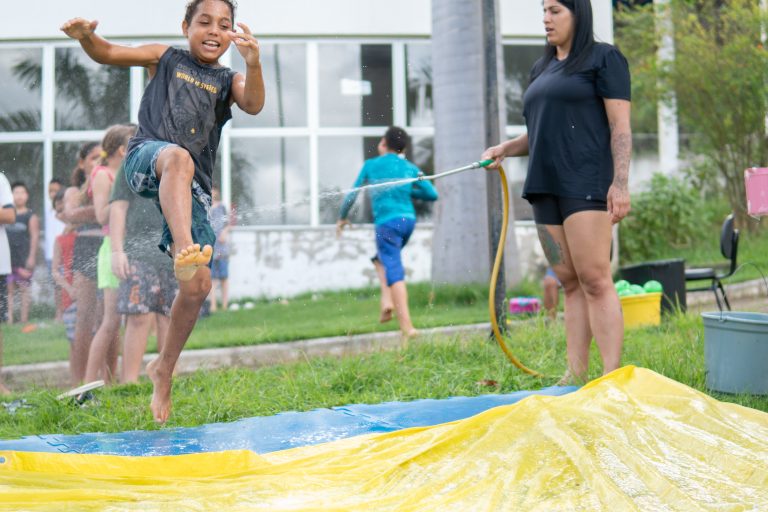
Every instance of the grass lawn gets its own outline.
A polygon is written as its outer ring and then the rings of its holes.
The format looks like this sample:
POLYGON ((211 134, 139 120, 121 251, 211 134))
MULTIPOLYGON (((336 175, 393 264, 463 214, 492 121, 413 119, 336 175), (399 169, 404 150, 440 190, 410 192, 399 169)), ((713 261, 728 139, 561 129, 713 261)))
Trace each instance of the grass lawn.
MULTIPOLYGON (((300 363, 255 369, 236 369, 202 372, 176 379, 174 390, 174 412, 168 427, 192 426, 294 410, 299 411, 347 404, 464 396, 538 388, 554 384, 565 368, 564 333, 561 323, 550 325, 539 319, 528 323, 516 323, 510 333, 509 345, 525 364, 550 376, 544 380, 528 376, 513 368, 495 344, 480 336, 464 339, 439 337, 424 343, 413 343, 405 349, 342 359, 313 359, 300 363), (487 387, 477 383, 483 380, 498 381, 498 387, 487 387)), ((19 410, 12 416, 0 408, 0 438, 7 439, 25 435, 53 433, 112 432, 136 429, 156 429, 148 409, 151 387, 146 380, 137 385, 118 386, 97 391, 99 405, 82 408, 56 401, 55 392, 48 390, 33 391, 22 395, 33 407, 19 410)), ((702 323, 697 315, 680 315, 655 328, 629 330, 626 337, 624 363, 646 367, 703 391, 705 379, 702 323)), ((768 397, 717 395, 718 399, 734 402, 768 412, 768 397)), ((600 369, 597 353, 593 350, 591 378, 598 376, 600 369)), ((484 319, 479 309, 478 320, 484 319)))
MULTIPOLYGON (((187 345, 190 349, 251 345, 311 338, 393 330, 397 329, 396 322, 383 325, 378 323, 378 289, 369 288, 303 295, 290 299, 287 304, 274 301, 255 300, 253 309, 222 312, 199 321, 187 345)), ((433 286, 428 283, 409 284, 411 310, 415 325, 423 328, 474 323, 487 321, 487 284, 467 286, 433 286)), ((8 365, 67 360, 69 352, 63 326, 54 324, 48 319, 40 322, 40 326, 35 332, 22 334, 19 326, 2 326, 5 340, 4 364, 8 365)), ((681 249, 671 248, 658 259, 683 258, 689 266, 705 266, 724 262, 715 236, 692 247, 681 249)), ((764 229, 757 233, 742 232, 738 259, 740 263, 753 262, 768 276, 765 256, 768 252, 768 230, 764 229)), ((507 296, 542 296, 538 282, 526 281, 514 290, 508 290, 507 296)), ((752 265, 747 265, 726 281, 726 284, 759 278, 762 274, 752 265)), ((688 287, 701 287, 709 282, 688 283, 688 287)), ((148 351, 155 351, 154 340, 150 340, 148 351)), ((622 266, 638 262, 622 261, 622 266)))
MULTIPOLYGON (((185 347, 191 349, 252 345, 312 338, 394 330, 398 329, 396 320, 383 325, 378 322, 379 312, 378 289, 358 289, 344 291, 301 295, 283 303, 275 301, 253 301, 253 309, 242 309, 238 311, 223 311, 199 321, 185 347)), ((417 283, 409 286, 411 311, 415 325, 422 328, 488 322, 487 303, 487 285, 453 286, 432 286, 427 283, 417 283)), ((62 325, 52 324, 50 320, 31 333, 21 333, 21 326, 3 326, 5 343, 4 364, 9 365, 68 360, 69 348, 62 325)), ((508 292, 508 296, 536 294, 539 290, 537 284, 525 282, 517 288, 508 292)), ((155 342, 151 339, 149 351, 155 351, 155 342)))

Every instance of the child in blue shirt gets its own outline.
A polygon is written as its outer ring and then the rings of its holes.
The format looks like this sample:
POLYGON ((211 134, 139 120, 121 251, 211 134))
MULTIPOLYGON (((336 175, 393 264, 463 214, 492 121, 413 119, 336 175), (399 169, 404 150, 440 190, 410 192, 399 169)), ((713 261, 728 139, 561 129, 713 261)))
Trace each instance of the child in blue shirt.
MULTIPOLYGON (((438 197, 437 191, 429 181, 417 181, 412 183, 374 188, 370 189, 376 237, 377 255, 372 259, 381 283, 381 310, 380 321, 384 324, 392 319, 393 308, 397 315, 403 337, 409 338, 418 334, 411 321, 408 305, 407 290, 404 279, 405 275, 400 251, 407 243, 415 227, 416 215, 412 199, 435 201, 438 197)), ((355 189, 362 186, 418 177, 421 171, 416 166, 404 158, 404 153, 409 141, 409 135, 400 127, 390 127, 378 144, 379 157, 366 160, 354 184, 355 189)), ((344 199, 337 224, 337 235, 350 223, 347 217, 357 197, 359 190, 352 190, 344 199)))
POLYGON ((182 30, 189 43, 189 50, 180 50, 160 43, 130 47, 114 44, 95 34, 98 22, 75 17, 60 28, 70 37, 77 40, 85 51, 95 62, 121 66, 142 66, 147 68, 151 79, 143 95, 140 107, 138 133, 129 142, 125 159, 126 180, 134 193, 155 199, 163 214, 165 225, 160 247, 174 257, 174 271, 179 284, 179 293, 172 306, 169 333, 159 357, 147 366, 147 372, 154 385, 151 408, 155 421, 162 423, 169 418, 171 407, 171 380, 176 361, 195 323, 201 306, 211 287, 209 264, 215 239, 208 217, 211 201, 212 175, 222 127, 231 117, 231 105, 235 103, 248 114, 257 114, 263 108, 265 97, 258 42, 244 23, 237 23, 242 32, 235 31, 234 20, 235 8, 233 0, 192 0, 187 4, 182 30), (238 73, 221 65, 218 61, 233 42, 246 62, 246 73, 238 73))

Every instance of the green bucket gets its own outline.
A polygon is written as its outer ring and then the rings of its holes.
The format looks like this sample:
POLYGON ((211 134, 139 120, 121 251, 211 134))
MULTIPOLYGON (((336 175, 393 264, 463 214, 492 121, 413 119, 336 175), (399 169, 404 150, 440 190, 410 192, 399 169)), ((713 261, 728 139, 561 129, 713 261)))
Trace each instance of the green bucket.
POLYGON ((743 393, 759 395, 768 395, 768 314, 748 312, 726 312, 702 312, 705 341, 706 385, 710 390, 738 394, 743 393))

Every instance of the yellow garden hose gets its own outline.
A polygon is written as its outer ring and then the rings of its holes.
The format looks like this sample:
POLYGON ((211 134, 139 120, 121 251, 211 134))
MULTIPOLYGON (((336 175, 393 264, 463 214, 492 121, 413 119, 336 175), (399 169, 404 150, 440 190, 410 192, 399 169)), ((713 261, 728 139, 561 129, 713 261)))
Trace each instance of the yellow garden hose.
MULTIPOLYGON (((500 347, 511 363, 524 372, 535 377, 545 377, 540 373, 531 369, 526 366, 514 355, 505 342, 499 327, 495 307, 495 297, 496 285, 504 250, 504 243, 506 239, 509 217, 509 196, 508 185, 505 173, 503 168, 500 164, 498 168, 503 196, 503 210, 501 230, 498 245, 490 279, 489 292, 489 310, 491 323, 494 336, 500 347)), ((492 161, 484 161, 480 163, 484 167, 492 161)))
MULTIPOLYGON (((491 323, 494 336, 500 347, 512 364, 527 374, 538 377, 544 377, 544 375, 527 367, 514 355, 505 342, 498 325, 495 307, 495 298, 496 285, 504 250, 504 243, 506 239, 509 217, 509 195, 507 179, 503 168, 500 164, 498 168, 503 196, 503 207, 502 224, 499 241, 492 270, 489 291, 489 310, 491 323)), ((473 169, 484 168, 491 164, 495 160, 490 159, 476 162, 469 165, 429 176, 423 175, 408 181, 434 180, 439 178, 473 169)), ((381 184, 369 185, 360 189, 384 186, 392 186, 391 182, 381 184)))

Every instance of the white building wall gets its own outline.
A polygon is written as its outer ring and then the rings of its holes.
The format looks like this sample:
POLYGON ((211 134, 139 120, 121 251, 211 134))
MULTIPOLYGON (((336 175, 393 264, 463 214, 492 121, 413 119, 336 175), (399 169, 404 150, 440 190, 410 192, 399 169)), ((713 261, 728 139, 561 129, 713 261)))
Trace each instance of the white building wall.
MULTIPOLYGON (((307 292, 378 286, 375 270, 369 259, 375 254, 373 225, 362 225, 345 230, 342 238, 337 240, 334 225, 314 228, 254 227, 233 228, 231 240, 236 249, 230 260, 230 295, 235 298, 269 298, 288 297, 307 292)), ((418 225, 402 254, 407 281, 429 281, 431 274, 432 224, 423 223, 418 225)), ((515 230, 519 250, 522 275, 542 270, 545 261, 533 222, 518 222, 515 230)))

